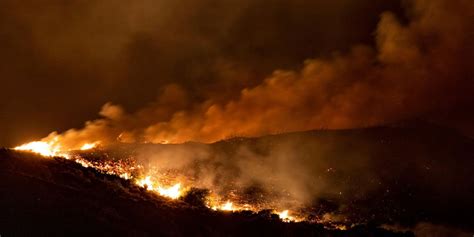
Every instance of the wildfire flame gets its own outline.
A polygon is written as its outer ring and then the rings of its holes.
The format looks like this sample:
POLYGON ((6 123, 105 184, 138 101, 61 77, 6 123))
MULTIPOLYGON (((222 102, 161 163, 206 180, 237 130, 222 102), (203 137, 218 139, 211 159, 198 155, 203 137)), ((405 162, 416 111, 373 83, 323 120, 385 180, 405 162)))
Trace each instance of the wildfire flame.
POLYGON ((219 210, 220 211, 227 211, 236 212, 245 210, 246 211, 258 212, 258 211, 262 209, 257 207, 249 204, 234 204, 234 203, 230 201, 226 201, 225 203, 214 200, 211 196, 208 200, 207 207, 215 211, 219 210))
POLYGON ((97 146, 97 142, 95 143, 87 143, 83 145, 80 149, 81 150, 89 150, 95 148, 97 146))
POLYGON ((13 149, 23 151, 28 151, 42 155, 47 157, 60 156, 67 158, 67 155, 62 152, 59 145, 55 144, 54 143, 54 142, 35 141, 33 142, 27 143, 16 147, 13 149))
POLYGON ((176 199, 182 196, 181 185, 181 183, 178 183, 168 188, 165 188, 161 186, 157 186, 156 188, 153 186, 156 186, 154 182, 151 180, 151 176, 146 176, 145 178, 135 181, 138 186, 146 188, 148 191, 152 191, 156 192, 162 196, 168 197, 172 199, 176 199))
POLYGON ((285 210, 279 213, 278 214, 281 219, 288 219, 289 215, 288 217, 288 210, 285 210))
POLYGON ((233 203, 228 201, 229 202, 227 202, 219 209, 226 211, 231 211, 235 210, 233 208, 233 203))
POLYGON ((157 190, 160 195, 174 199, 175 199, 179 198, 182 194, 180 190, 182 184, 178 183, 173 186, 168 188, 157 187, 159 188, 157 190))
MULTIPOLYGON (((69 154, 66 154, 69 152, 63 150, 61 145, 58 143, 57 138, 55 138, 50 141, 46 142, 47 141, 35 141, 18 146, 13 148, 14 150, 27 151, 39 154, 46 157, 52 157, 56 156, 59 157, 69 158, 69 154)), ((98 142, 93 142, 95 143, 86 143, 79 149, 82 150, 87 150, 95 148, 98 144, 98 142)))
POLYGON ((299 220, 289 214, 289 210, 284 210, 284 211, 277 213, 280 219, 285 222, 294 222, 299 220))
POLYGON ((151 178, 152 177, 148 176, 143 179, 138 180, 136 183, 138 186, 143 187, 150 191, 154 190, 153 187, 153 181, 152 183, 151 178))

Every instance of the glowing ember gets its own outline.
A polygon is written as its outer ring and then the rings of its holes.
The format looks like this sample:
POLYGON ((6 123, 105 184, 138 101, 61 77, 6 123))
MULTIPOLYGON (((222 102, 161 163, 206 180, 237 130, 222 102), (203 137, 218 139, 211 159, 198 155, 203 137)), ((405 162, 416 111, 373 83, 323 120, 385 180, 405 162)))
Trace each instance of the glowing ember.
POLYGON ((82 166, 87 168, 91 166, 91 163, 85 160, 81 159, 76 159, 75 162, 81 164, 82 166))
POLYGON ((87 143, 83 145, 80 149, 81 150, 89 150, 95 148, 97 145, 97 143, 87 143))
POLYGON ((179 183, 171 187, 166 189, 167 188, 158 187, 158 189, 157 190, 160 195, 165 196, 170 198, 175 199, 179 198, 181 195, 181 190, 180 192, 181 184, 179 183))

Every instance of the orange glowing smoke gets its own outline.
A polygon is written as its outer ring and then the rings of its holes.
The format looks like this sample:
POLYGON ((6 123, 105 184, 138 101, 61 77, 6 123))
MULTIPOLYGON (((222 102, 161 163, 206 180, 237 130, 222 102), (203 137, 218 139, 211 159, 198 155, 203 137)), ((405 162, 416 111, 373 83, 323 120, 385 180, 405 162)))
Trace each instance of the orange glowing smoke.
POLYGON ((467 0, 453 2, 448 0, 415 0, 410 3, 409 15, 415 17, 406 25, 390 12, 383 13, 375 33, 375 48, 370 46, 355 46, 345 54, 336 54, 332 57, 307 59, 300 70, 275 70, 273 74, 261 79, 260 84, 242 89, 239 95, 223 101, 219 95, 215 98, 205 98, 205 102, 189 101, 190 96, 178 85, 168 85, 156 101, 132 113, 127 113, 125 108, 109 103, 105 104, 99 114, 102 118, 86 122, 84 129, 71 129, 59 135, 62 144, 68 148, 78 148, 85 142, 100 141, 105 144, 119 141, 127 143, 143 142, 160 143, 182 143, 190 141, 213 142, 235 136, 260 136, 269 134, 325 128, 330 129, 356 128, 383 124, 413 117, 419 117, 432 111, 444 110, 446 105, 470 102, 472 93, 459 93, 472 91, 472 66, 468 63, 472 53, 467 46, 472 44, 472 27, 473 3, 467 0))

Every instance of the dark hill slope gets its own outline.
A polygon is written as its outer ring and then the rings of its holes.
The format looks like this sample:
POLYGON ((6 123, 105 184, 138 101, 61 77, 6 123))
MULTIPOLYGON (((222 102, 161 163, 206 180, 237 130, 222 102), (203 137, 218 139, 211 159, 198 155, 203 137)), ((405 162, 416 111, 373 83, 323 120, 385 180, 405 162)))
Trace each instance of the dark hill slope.
POLYGON ((408 236, 393 233, 377 228, 360 227, 347 231, 328 231, 318 225, 303 223, 282 223, 274 216, 263 213, 258 214, 242 213, 223 213, 192 207, 181 201, 171 201, 158 197, 132 185, 128 182, 113 176, 101 174, 64 159, 48 159, 25 153, 19 153, 4 149, 0 153, 0 230, 2 236, 57 236, 74 235, 83 236, 87 235, 120 236, 408 236))
POLYGON ((329 131, 313 131, 276 135, 259 138, 251 138, 247 139, 237 138, 214 144, 216 150, 232 153, 244 144, 256 153, 274 157, 283 152, 291 151, 291 163, 300 163, 314 179, 320 180, 326 185, 323 191, 318 191, 314 203, 317 208, 328 201, 336 206, 339 211, 349 216, 354 221, 401 223, 411 225, 424 221, 440 224, 451 225, 473 230, 474 218, 474 141, 451 130, 427 124, 406 123, 391 126, 351 130, 329 131), (283 150, 277 148, 283 145, 291 148, 283 150))
MULTIPOLYGON (((321 215, 325 213, 342 214, 352 223, 394 223, 412 226, 420 222, 427 222, 458 227, 472 231, 474 224, 474 162, 474 141, 451 130, 428 124, 406 122, 389 126, 350 130, 329 130, 300 132, 274 135, 256 138, 235 138, 211 144, 190 143, 178 145, 158 145, 148 144, 136 146, 124 146, 120 149, 132 150, 137 154, 161 165, 166 154, 184 150, 192 151, 187 160, 200 160, 197 165, 193 163, 183 165, 183 172, 194 169, 193 174, 215 172, 212 177, 217 187, 223 187, 228 184, 251 180, 252 184, 251 189, 281 184, 272 180, 284 179, 286 183, 281 187, 289 189, 293 188, 294 193, 301 191, 305 192, 305 200, 314 210, 314 214, 321 215)), ((170 158, 169 163, 173 163, 174 159, 170 158)))

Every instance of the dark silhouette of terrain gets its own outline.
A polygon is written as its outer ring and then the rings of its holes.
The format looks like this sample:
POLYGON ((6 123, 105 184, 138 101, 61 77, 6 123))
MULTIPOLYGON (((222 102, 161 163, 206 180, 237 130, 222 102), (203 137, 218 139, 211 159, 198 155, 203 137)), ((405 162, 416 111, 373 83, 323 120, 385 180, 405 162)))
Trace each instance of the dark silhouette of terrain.
MULTIPOLYGON (((211 158, 200 163, 184 166, 183 171, 207 167, 206 171, 216 169, 227 170, 216 174, 219 188, 245 175, 245 170, 262 163, 266 166, 270 166, 271 173, 256 173, 262 176, 273 176, 277 179, 280 173, 291 172, 284 178, 297 180, 306 192, 313 194, 310 207, 314 215, 319 216, 329 213, 343 216, 348 223, 399 224, 412 227, 421 222, 451 226, 474 232, 474 177, 474 140, 459 134, 453 130, 420 121, 405 121, 400 123, 377 127, 348 130, 325 130, 287 133, 254 138, 234 138, 211 144, 190 143, 177 145, 160 145, 152 144, 121 146, 125 150, 118 153, 132 150, 139 154, 165 154, 177 151, 181 148, 200 151, 195 147, 204 147, 211 158), (247 166, 239 166, 242 160, 253 165, 247 166)), ((257 181, 249 189, 258 194, 262 192, 257 181)))
POLYGON ((92 169, 83 167, 71 161, 60 158, 45 158, 35 155, 3 149, 0 153, 0 183, 1 197, 0 201, 1 217, 0 229, 2 236, 62 236, 66 235, 89 236, 101 235, 106 236, 413 236, 409 233, 394 233, 380 228, 360 226, 348 231, 328 230, 317 224, 303 223, 285 223, 280 221, 277 216, 268 212, 254 213, 247 212, 235 213, 215 212, 208 209, 192 206, 182 201, 172 201, 155 195, 124 180, 114 176, 101 174, 92 169))

